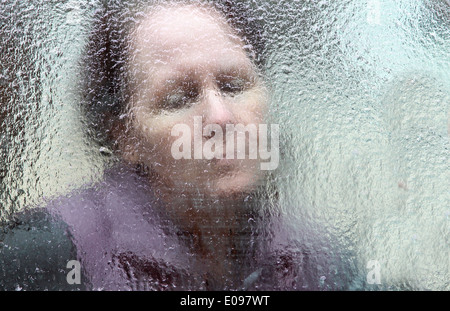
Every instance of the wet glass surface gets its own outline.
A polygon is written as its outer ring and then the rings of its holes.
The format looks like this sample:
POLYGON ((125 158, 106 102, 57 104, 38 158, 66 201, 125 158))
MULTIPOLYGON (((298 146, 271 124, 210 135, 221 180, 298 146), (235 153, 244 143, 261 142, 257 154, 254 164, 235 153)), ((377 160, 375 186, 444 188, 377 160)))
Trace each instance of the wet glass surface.
MULTIPOLYGON (((136 105, 119 116, 122 121, 133 115, 142 132, 113 144, 104 139, 124 128, 100 119, 83 105, 86 101, 111 102, 112 112, 121 89, 104 83, 105 76, 114 75, 86 65, 86 58, 105 59, 100 41, 105 31, 99 22, 130 23, 149 14, 146 1, 4 1, 0 2, 0 215, 2 223, 0 242, 1 288, 6 290, 61 289, 71 288, 66 279, 69 259, 81 261, 82 282, 89 289, 229 289, 342 289, 346 290, 413 289, 449 290, 450 268, 450 172, 449 168, 450 96, 450 2, 446 0, 404 0, 286 1, 276 2, 258 0, 239 2, 250 14, 264 40, 261 65, 224 31, 222 41, 206 35, 209 28, 203 28, 206 52, 199 58, 222 62, 219 71, 203 65, 163 80, 158 96, 151 93, 158 88, 150 73, 159 68, 143 56, 149 42, 136 35, 134 42, 115 46, 135 49, 135 62, 130 67, 114 67, 133 74, 132 102, 136 105), (164 143, 177 117, 200 107, 197 103, 208 96, 209 82, 216 84, 219 94, 231 102, 241 122, 279 124, 279 163, 275 170, 263 171, 251 161, 224 165, 215 171, 213 162, 197 167, 197 159, 169 162, 164 143), (156 174, 170 176, 168 189, 147 181, 156 174), (264 102, 267 94, 267 114, 263 122, 259 118, 264 102), (99 135, 98 129, 112 125, 111 130, 99 135), (108 91, 97 94, 96 82, 108 91), (234 68, 226 57, 233 53, 234 68), (46 208, 49 214, 32 214, 46 208), (259 65, 258 70, 252 67, 250 60, 259 65)), ((176 53, 159 62, 165 64, 179 58, 184 65, 195 58, 179 45, 176 53)), ((216 115, 203 114, 202 122, 226 123, 216 115)), ((108 37, 112 46, 124 35, 116 29, 108 37)), ((151 39, 151 22, 140 30, 151 39)))

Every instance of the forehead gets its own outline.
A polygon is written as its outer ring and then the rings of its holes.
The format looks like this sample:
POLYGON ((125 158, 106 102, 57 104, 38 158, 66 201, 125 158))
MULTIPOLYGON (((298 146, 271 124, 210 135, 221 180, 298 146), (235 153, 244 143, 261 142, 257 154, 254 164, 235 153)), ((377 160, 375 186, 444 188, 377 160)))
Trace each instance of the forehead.
POLYGON ((226 23, 221 15, 211 9, 189 6, 179 6, 177 7, 164 7, 154 8, 144 16, 138 26, 132 34, 131 40, 132 54, 131 61, 135 68, 147 71, 151 71, 169 64, 178 68, 193 66, 206 66, 217 63, 232 65, 247 58, 243 48, 243 43, 230 26, 226 23))

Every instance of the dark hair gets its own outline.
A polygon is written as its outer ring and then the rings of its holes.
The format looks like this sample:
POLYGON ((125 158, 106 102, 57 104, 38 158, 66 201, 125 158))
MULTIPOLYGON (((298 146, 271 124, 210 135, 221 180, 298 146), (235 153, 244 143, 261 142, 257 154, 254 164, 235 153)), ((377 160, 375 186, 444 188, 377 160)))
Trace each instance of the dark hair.
MULTIPOLYGON (((115 0, 103 2, 102 6, 95 12, 92 25, 93 30, 89 36, 85 54, 82 60, 82 109, 89 136, 99 143, 114 148, 115 139, 111 132, 112 128, 126 116, 126 108, 128 100, 128 85, 126 67, 128 52, 128 37, 130 32, 142 16, 142 10, 149 6, 149 1, 140 0, 123 1, 115 0)), ((207 5, 223 15, 228 23, 244 41, 246 50, 256 66, 261 70, 264 64, 264 52, 265 46, 262 31, 259 20, 253 16, 245 3, 231 0, 209 1, 199 1, 184 0, 179 1, 150 1, 151 4, 188 4, 207 5)))

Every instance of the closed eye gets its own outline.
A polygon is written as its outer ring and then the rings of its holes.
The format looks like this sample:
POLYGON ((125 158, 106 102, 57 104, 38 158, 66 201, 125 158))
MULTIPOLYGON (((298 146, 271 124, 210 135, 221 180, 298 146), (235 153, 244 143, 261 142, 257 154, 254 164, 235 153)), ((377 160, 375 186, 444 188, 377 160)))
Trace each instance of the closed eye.
POLYGON ((192 83, 183 83, 178 87, 171 90, 167 93, 160 105, 161 108, 167 110, 174 110, 187 108, 197 101, 199 96, 198 88, 192 83))
POLYGON ((241 77, 234 76, 228 75, 221 75, 217 80, 217 86, 219 90, 223 95, 234 96, 242 93, 246 90, 251 87, 252 83, 249 79, 241 77))

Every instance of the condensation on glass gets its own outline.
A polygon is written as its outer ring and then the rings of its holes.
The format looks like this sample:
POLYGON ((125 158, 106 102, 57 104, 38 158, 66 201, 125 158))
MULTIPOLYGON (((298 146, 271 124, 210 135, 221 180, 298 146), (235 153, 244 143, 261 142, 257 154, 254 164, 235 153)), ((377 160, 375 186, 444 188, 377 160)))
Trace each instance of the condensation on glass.
MULTIPOLYGON (((296 241, 300 248, 306 245, 312 261, 325 265, 308 282, 326 290, 329 278, 342 289, 416 289, 449 290, 450 268, 450 171, 449 167, 450 119, 450 2, 446 0, 408 0, 282 1, 274 5, 268 1, 254 0, 242 2, 261 22, 265 41, 264 76, 270 91, 269 106, 270 122, 280 126, 280 166, 272 173, 273 185, 264 192, 269 214, 279 215, 283 222, 285 234, 296 241), (328 254, 327 261, 313 257, 328 254)), ((0 214, 3 231, 10 227, 15 213, 35 208, 52 199, 70 196, 75 191, 89 187, 102 179, 102 174, 110 165, 112 152, 108 146, 100 145, 87 134, 80 104, 80 64, 96 12, 102 5, 101 1, 7 1, 0 4, 0 214)), ((252 266, 245 281, 250 282, 258 273, 259 269, 252 266)), ((20 280, 11 287, 22 290, 29 280, 20 280)), ((130 264, 137 258, 125 256, 116 260, 130 264)), ((5 233, 0 238, 0 247, 5 248, 5 233)), ((153 289, 150 284, 132 287, 153 289)), ((64 266, 60 268, 67 273, 71 270, 64 266)), ((9 264, 0 258, 1 265, 9 264)), ((1 284, 8 289, 11 284, 1 284)))

